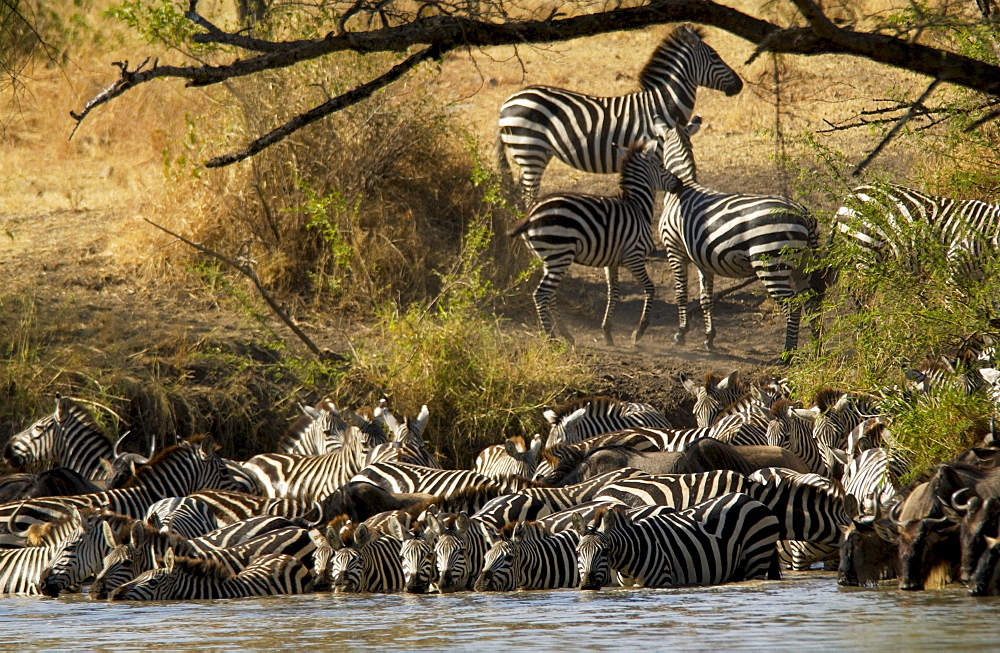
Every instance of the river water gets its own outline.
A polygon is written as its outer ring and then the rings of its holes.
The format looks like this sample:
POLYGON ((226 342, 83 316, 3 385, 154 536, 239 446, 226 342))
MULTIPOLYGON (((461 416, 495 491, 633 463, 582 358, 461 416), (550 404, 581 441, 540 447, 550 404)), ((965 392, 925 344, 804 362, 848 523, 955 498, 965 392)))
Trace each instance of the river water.
POLYGON ((220 601, 126 603, 92 602, 83 595, 68 595, 58 599, 13 597, 0 600, 0 644, 5 648, 148 648, 289 648, 474 650, 485 653, 492 647, 558 650, 628 648, 648 649, 757 649, 786 645, 801 650, 931 650, 994 649, 1000 641, 1000 598, 970 598, 959 585, 942 591, 899 592, 893 584, 874 589, 840 589, 831 572, 786 572, 786 580, 745 582, 717 587, 668 590, 611 589, 593 593, 571 590, 414 596, 402 594, 341 596, 329 594, 220 601))

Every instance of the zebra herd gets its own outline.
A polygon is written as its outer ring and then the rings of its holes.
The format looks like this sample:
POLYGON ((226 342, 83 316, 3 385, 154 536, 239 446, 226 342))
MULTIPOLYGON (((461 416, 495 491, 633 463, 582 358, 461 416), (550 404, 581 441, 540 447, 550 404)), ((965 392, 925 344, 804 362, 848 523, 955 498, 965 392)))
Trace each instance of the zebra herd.
POLYGON ((373 411, 338 410, 331 400, 304 409, 273 452, 239 462, 220 457, 210 436, 195 438, 131 462, 124 481, 97 478, 123 454, 109 444, 87 411, 69 397, 57 397, 55 410, 9 440, 3 455, 9 465, 57 464, 52 471, 86 483, 69 492, 23 485, 23 472, 0 480, 0 593, 56 596, 88 585, 90 598, 129 600, 222 598, 331 591, 340 593, 498 591, 579 587, 588 591, 610 586, 678 587, 781 578, 781 569, 809 570, 816 563, 839 568, 841 584, 872 584, 898 576, 903 589, 922 589, 944 579, 969 579, 976 594, 1000 594, 1000 490, 992 474, 1000 452, 993 437, 914 487, 899 487, 910 464, 896 452, 880 398, 825 388, 803 409, 780 381, 752 386, 737 374, 678 379, 695 400, 691 420, 701 426, 680 430, 651 405, 590 396, 544 412, 548 436, 512 437, 479 453, 473 470, 442 469, 422 440, 430 412, 424 405, 417 418, 395 419, 384 400, 373 411))
MULTIPOLYGON (((533 296, 539 322, 544 332, 573 340, 554 314, 555 291, 572 263, 606 270, 607 302, 602 327, 606 343, 613 344, 611 321, 619 298, 618 269, 622 265, 641 283, 644 299, 641 317, 632 339, 637 342, 647 328, 655 289, 644 264, 653 250, 653 195, 658 189, 666 192, 657 228, 674 280, 679 323, 674 341, 682 343, 689 328, 687 312, 687 268, 693 262, 700 276, 700 302, 705 318, 705 347, 713 348, 715 333, 712 317, 714 277, 759 279, 770 297, 782 307, 786 317, 784 353, 796 348, 803 307, 813 316, 837 270, 828 262, 821 263, 818 223, 807 208, 784 197, 723 192, 700 186, 690 138, 701 126, 701 118, 692 114, 698 86, 736 95, 743 88, 740 78, 703 39, 699 30, 682 24, 665 37, 638 76, 642 91, 619 97, 598 97, 547 86, 533 86, 515 93, 501 105, 497 143, 498 168, 505 177, 512 178, 508 156, 519 166, 519 184, 528 205, 526 218, 507 233, 521 238, 543 265, 543 276, 533 296), (535 202, 542 173, 553 156, 574 168, 595 173, 621 172, 620 195, 612 197, 557 192, 535 202)), ((920 259, 926 246, 916 234, 933 239, 946 248, 949 264, 961 278, 982 276, 981 253, 998 250, 1000 238, 1000 204, 940 198, 897 185, 875 184, 855 188, 837 213, 832 233, 845 236, 859 248, 858 266, 891 254, 909 266, 920 259)))

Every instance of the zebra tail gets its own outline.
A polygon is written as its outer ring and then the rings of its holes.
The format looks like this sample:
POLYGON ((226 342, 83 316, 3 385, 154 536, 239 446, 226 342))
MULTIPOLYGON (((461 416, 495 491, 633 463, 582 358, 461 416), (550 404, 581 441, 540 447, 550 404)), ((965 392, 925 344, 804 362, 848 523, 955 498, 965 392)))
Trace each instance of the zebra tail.
POLYGON ((519 236, 527 230, 530 223, 530 218, 526 217, 520 221, 512 228, 506 232, 506 236, 513 238, 519 236))

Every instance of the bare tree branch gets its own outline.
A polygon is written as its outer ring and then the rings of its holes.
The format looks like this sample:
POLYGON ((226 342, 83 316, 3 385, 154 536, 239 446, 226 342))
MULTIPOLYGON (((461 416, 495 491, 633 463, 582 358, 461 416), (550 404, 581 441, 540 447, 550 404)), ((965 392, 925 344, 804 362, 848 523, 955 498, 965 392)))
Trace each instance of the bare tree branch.
POLYGON ((295 117, 277 128, 255 140, 241 150, 211 159, 205 164, 207 168, 222 167, 243 160, 282 140, 296 131, 330 114, 357 103, 369 97, 375 92, 396 80, 423 61, 439 57, 437 48, 433 46, 412 55, 381 76, 365 84, 361 85, 314 108, 295 117))
POLYGON ((907 112, 893 127, 883 138, 873 151, 858 165, 852 173, 852 176, 859 176, 864 169, 869 165, 888 143, 911 118, 915 115, 919 108, 942 81, 939 79, 934 79, 928 86, 918 99, 914 103, 907 112))
POLYGON ((247 257, 233 259, 217 252, 199 243, 194 242, 144 217, 144 221, 190 246, 232 267, 252 281, 263 298, 268 305, 318 359, 330 358, 330 352, 323 352, 278 305, 263 286, 253 268, 252 263, 247 257))
POLYGON ((140 84, 159 78, 184 78, 189 86, 206 86, 268 70, 278 69, 339 52, 404 52, 416 46, 426 48, 378 78, 305 113, 261 137, 242 150, 210 160, 209 165, 220 166, 247 158, 309 123, 357 102, 400 76, 420 61, 460 48, 554 42, 672 22, 687 21, 715 26, 748 40, 758 46, 750 61, 763 52, 809 55, 820 54, 847 54, 930 76, 938 82, 948 82, 1000 98, 1000 67, 981 61, 898 37, 872 32, 859 32, 835 26, 813 0, 793 0, 809 27, 787 29, 709 0, 653 0, 639 7, 618 7, 604 11, 562 18, 557 12, 544 19, 504 20, 503 7, 487 7, 482 14, 472 15, 464 7, 437 1, 422 3, 421 9, 432 5, 441 15, 423 16, 421 10, 407 16, 388 0, 358 0, 345 10, 349 15, 365 15, 383 22, 382 28, 356 32, 347 30, 343 13, 337 30, 322 38, 273 42, 225 32, 197 13, 197 0, 190 0, 187 18, 207 31, 193 37, 194 42, 227 44, 256 54, 221 65, 161 66, 139 67, 131 71, 123 64, 120 80, 87 102, 81 113, 71 113, 78 126, 90 111, 140 84), (387 26, 389 17, 401 24, 387 26))

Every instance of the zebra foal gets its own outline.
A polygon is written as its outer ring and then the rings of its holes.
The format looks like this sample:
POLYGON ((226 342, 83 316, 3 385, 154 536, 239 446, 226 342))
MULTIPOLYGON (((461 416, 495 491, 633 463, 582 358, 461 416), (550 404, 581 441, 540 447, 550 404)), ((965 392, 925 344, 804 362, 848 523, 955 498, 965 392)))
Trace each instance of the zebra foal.
MULTIPOLYGON (((608 287, 607 303, 602 325, 605 343, 615 344, 611 333, 611 321, 619 299, 618 268, 623 265, 642 286, 645 299, 639 323, 632 336, 633 343, 640 339, 648 326, 650 306, 655 295, 655 288, 648 275, 645 262, 655 248, 651 226, 655 190, 678 190, 679 180, 663 167, 661 146, 658 140, 643 139, 632 144, 624 155, 620 184, 620 195, 611 197, 576 194, 554 194, 543 199, 532 208, 528 216, 507 234, 512 237, 521 236, 531 251, 543 264, 543 275, 534 293, 534 302, 542 329, 553 337, 554 298, 557 288, 572 263, 604 268, 608 287)), ((572 338, 560 324, 562 335, 572 343, 572 338)))

